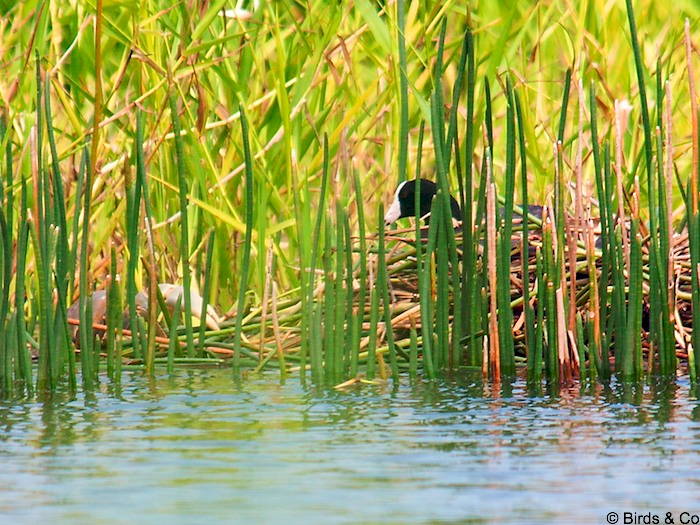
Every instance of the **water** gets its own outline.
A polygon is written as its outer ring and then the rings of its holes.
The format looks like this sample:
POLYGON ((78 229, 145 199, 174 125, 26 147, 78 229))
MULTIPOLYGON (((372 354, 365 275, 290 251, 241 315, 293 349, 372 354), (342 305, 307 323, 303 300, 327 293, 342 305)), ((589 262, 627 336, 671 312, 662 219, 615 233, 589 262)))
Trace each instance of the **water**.
POLYGON ((534 396, 521 383, 497 396, 485 390, 477 378, 433 384, 405 384, 400 387, 362 385, 341 391, 303 387, 294 378, 282 386, 269 376, 233 384, 229 370, 179 370, 175 376, 148 380, 137 374, 126 374, 120 393, 103 384, 103 392, 70 400, 60 396, 50 402, 0 402, 0 523, 167 523, 391 523, 452 522, 535 523, 604 523, 607 512, 659 513, 674 512, 689 511, 700 514, 700 405, 686 384, 625 390, 617 388, 534 396))

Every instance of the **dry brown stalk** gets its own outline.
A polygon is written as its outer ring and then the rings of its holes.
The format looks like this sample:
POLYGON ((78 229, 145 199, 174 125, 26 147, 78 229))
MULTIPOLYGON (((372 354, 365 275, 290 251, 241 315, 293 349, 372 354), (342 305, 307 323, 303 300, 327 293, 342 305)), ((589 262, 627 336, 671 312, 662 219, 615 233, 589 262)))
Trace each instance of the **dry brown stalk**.
MULTIPOLYGON (((233 356, 233 350, 217 347, 206 347, 205 350, 214 353, 227 356, 233 356)), ((170 343, 170 338, 159 336, 155 336, 155 342, 161 345, 168 346, 170 343)), ((92 323, 92 330, 106 331, 108 326, 98 323, 92 323)), ((66 323, 76 326, 80 326, 80 321, 77 319, 68 318, 66 323)), ((132 337, 132 332, 128 329, 121 329, 120 332, 123 336, 132 337)), ((186 342, 180 340, 179 344, 182 348, 186 347, 186 342)))
POLYGON ((489 307, 490 311, 489 320, 489 332, 488 336, 489 344, 489 357, 493 379, 496 380, 500 378, 500 351, 498 333, 497 304, 496 298, 497 282, 497 276, 496 227, 496 189, 489 159, 487 158, 487 241, 488 263, 489 299, 489 307))

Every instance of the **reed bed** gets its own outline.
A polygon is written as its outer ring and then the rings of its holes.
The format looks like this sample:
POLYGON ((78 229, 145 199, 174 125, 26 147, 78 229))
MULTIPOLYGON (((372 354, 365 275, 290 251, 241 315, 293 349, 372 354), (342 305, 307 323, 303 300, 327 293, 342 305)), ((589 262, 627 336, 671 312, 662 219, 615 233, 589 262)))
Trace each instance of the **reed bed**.
POLYGON ((693 350, 700 342, 700 236, 698 113, 694 73, 696 54, 691 23, 664 22, 657 5, 638 30, 631 0, 622 5, 584 2, 570 28, 573 56, 560 57, 562 35, 552 36, 555 19, 576 9, 561 2, 543 2, 533 7, 465 6, 458 2, 356 2, 335 6, 296 3, 231 10, 224 0, 200 7, 105 5, 99 0, 93 5, 28 2, 6 9, 15 21, 0 28, 12 52, 4 64, 2 136, 2 183, 0 187, 0 392, 7 396, 51 392, 60 385, 91 390, 106 380, 119 382, 124 368, 172 372, 176 366, 229 365, 236 374, 270 370, 336 386, 408 375, 427 379, 474 368, 496 384, 524 374, 532 384, 641 379, 686 374, 697 383, 700 366, 693 350), (428 226, 416 217, 389 228, 383 223, 384 205, 399 181, 426 176, 438 183, 428 226), (182 283, 183 297, 169 310, 157 283, 182 283), (217 330, 204 326, 209 304, 223 314, 217 330), (104 289, 104 316, 96 320, 91 296, 104 289), (452 223, 450 194, 460 203, 463 221, 452 223), (624 22, 627 31, 610 34, 603 21, 624 22), (146 309, 136 301, 138 290, 148 291, 146 309), (202 294, 195 312, 190 289, 202 294), (79 318, 68 318, 75 302, 79 318))

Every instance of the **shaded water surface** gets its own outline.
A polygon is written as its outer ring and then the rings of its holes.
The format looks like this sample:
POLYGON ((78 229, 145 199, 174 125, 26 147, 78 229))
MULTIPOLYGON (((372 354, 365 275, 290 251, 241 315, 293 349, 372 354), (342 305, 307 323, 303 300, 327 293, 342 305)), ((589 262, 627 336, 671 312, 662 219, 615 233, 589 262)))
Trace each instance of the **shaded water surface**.
POLYGON ((407 378, 401 387, 363 385, 339 391, 302 386, 296 378, 281 385, 271 376, 234 383, 229 370, 179 370, 175 376, 148 380, 137 374, 125 374, 120 391, 105 385, 100 393, 71 399, 60 395, 47 402, 0 402, 0 522, 5 523, 192 523, 245 522, 279 523, 412 522, 557 522, 604 523, 607 512, 700 512, 700 406, 686 384, 534 395, 521 383, 497 396, 485 390, 478 378, 409 386, 407 378))

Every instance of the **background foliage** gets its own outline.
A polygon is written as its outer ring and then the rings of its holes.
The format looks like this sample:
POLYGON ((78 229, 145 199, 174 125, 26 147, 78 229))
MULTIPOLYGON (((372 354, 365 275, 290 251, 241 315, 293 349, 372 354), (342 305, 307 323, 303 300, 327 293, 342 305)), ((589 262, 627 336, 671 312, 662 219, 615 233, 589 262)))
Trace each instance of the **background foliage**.
MULTIPOLYGON (((168 94, 174 92, 183 128, 190 209, 189 234, 192 266, 201 269, 206 231, 214 229, 216 258, 211 269, 213 302, 228 310, 236 295, 244 227, 243 155, 238 108, 242 103, 249 118, 256 185, 251 288, 253 303, 261 299, 268 249, 276 253, 275 277, 282 291, 297 287, 300 261, 309 260, 311 229, 321 181, 322 135, 328 133, 331 159, 331 211, 338 200, 349 212, 352 225, 356 220, 352 173, 361 175, 367 224, 374 225, 379 202, 388 200, 397 182, 400 115, 400 92, 396 2, 352 1, 222 1, 106 0, 103 7, 102 64, 100 70, 104 94, 102 132, 95 162, 100 171, 93 181, 89 263, 97 288, 107 275, 110 246, 125 250, 125 188, 134 180, 136 111, 145 113, 145 158, 161 281, 180 281, 178 184, 168 94)), ((409 136, 408 174, 413 172, 420 121, 429 121, 429 97, 441 19, 448 18, 444 84, 448 102, 465 29, 469 23, 475 33, 478 78, 490 77, 494 94, 495 178, 502 177, 504 158, 504 97, 498 82, 509 69, 516 89, 520 89, 527 137, 532 201, 543 201, 552 190, 553 166, 552 153, 565 70, 572 67, 575 81, 596 82, 602 136, 610 131, 614 98, 633 100, 632 124, 626 136, 626 151, 639 153, 641 140, 633 61, 622 0, 511 2, 408 1, 406 17, 409 136)), ((31 179, 30 131, 36 120, 35 50, 40 58, 42 73, 51 85, 52 108, 67 202, 72 203, 81 146, 91 134, 96 84, 95 2, 82 0, 30 1, 0 3, 0 91, 3 109, 13 129, 9 136, 16 169, 31 179)), ((674 137, 679 171, 684 178, 689 164, 689 120, 682 39, 684 17, 690 18, 693 31, 700 8, 690 0, 669 3, 641 0, 635 3, 646 70, 654 72, 658 58, 672 78, 674 99, 682 101, 674 112, 674 137)), ((423 176, 433 177, 432 144, 428 125, 424 145, 423 176)), ((578 108, 573 88, 567 137, 576 136, 578 108)), ((477 84, 476 121, 480 123, 484 105, 481 80, 477 84)), ((576 154, 572 138, 566 145, 567 160, 576 154)), ((32 278, 34 265, 30 253, 27 274, 32 278)), ((592 161, 584 165, 590 181, 592 161)))

